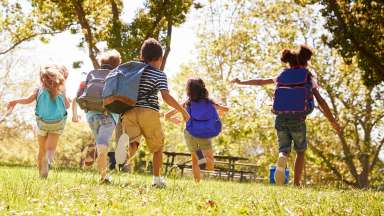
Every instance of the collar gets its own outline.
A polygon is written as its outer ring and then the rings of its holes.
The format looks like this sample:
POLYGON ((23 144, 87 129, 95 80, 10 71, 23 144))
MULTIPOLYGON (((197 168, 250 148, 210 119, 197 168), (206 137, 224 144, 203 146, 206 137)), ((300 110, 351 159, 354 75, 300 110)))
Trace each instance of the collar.
POLYGON ((102 64, 100 68, 102 69, 106 69, 110 70, 114 69, 112 65, 107 64, 103 64, 103 66, 102 64))

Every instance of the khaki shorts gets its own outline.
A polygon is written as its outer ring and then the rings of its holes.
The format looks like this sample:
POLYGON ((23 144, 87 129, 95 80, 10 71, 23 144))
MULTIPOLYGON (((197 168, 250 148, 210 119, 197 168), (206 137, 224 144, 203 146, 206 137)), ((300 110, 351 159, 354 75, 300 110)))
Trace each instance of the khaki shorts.
POLYGON ((48 122, 44 121, 38 117, 36 119, 38 128, 37 131, 37 135, 42 136, 46 136, 50 133, 57 134, 61 135, 64 131, 64 130, 66 123, 66 117, 63 119, 58 121, 52 122, 48 122))
POLYGON ((141 136, 144 136, 148 147, 151 152, 157 152, 162 150, 164 145, 164 136, 160 120, 160 112, 147 108, 136 107, 131 110, 127 111, 122 117, 122 127, 124 132, 128 135, 130 139, 130 143, 136 142, 140 143, 141 136))
POLYGON ((212 148, 212 144, 211 139, 203 138, 198 138, 193 136, 186 130, 184 130, 184 135, 187 146, 191 153, 194 152, 195 152, 199 149, 204 150, 211 150, 212 148))

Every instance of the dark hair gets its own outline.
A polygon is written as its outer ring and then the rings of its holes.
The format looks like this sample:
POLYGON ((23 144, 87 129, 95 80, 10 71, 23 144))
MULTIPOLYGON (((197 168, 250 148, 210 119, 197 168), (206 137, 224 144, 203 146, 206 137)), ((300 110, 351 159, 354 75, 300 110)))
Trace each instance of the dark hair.
POLYGON ((301 44, 299 50, 284 49, 281 56, 281 61, 285 63, 290 63, 288 64, 292 67, 297 66, 306 66, 311 58, 311 57, 313 54, 312 50, 307 46, 301 44))
POLYGON ((159 42, 153 38, 148 38, 150 39, 145 40, 143 44, 142 45, 140 53, 141 53, 142 60, 147 63, 152 61, 157 60, 162 57, 163 53, 162 47, 161 46, 159 42))
POLYGON ((188 80, 186 88, 188 98, 187 105, 190 105, 190 102, 193 101, 198 101, 202 99, 209 100, 209 94, 202 79, 198 78, 199 79, 194 79, 194 78, 188 80))

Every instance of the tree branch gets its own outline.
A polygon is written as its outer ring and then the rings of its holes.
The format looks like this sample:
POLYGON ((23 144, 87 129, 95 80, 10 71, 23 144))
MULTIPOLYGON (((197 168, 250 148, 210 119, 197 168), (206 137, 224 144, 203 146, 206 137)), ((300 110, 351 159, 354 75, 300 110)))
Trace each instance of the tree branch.
POLYGON ((342 174, 340 173, 336 167, 332 165, 332 164, 322 152, 322 151, 316 148, 312 145, 310 145, 310 149, 317 155, 321 158, 328 168, 333 172, 337 179, 344 182, 349 185, 354 186, 356 186, 356 183, 354 183, 343 178, 342 174))
POLYGON ((369 171, 371 171, 374 167, 378 161, 379 159, 379 157, 378 157, 382 148, 384 145, 384 138, 383 138, 380 143, 374 155, 374 157, 372 162, 369 168, 369 171))
POLYGON ((48 32, 39 33, 35 33, 30 35, 29 36, 22 39, 18 41, 8 48, 2 51, 0 51, 0 55, 3 55, 11 51, 24 42, 26 42, 33 39, 34 38, 38 36, 47 35, 52 35, 60 33, 62 33, 64 30, 60 31, 48 32))
POLYGON ((96 58, 96 56, 99 51, 95 44, 94 39, 91 28, 86 18, 84 10, 82 5, 82 1, 80 0, 73 0, 72 3, 74 4, 77 17, 79 21, 81 28, 82 28, 84 37, 88 44, 88 46, 89 56, 93 64, 94 68, 99 68, 99 64, 96 58))
POLYGON ((168 20, 167 27, 166 45, 166 46, 163 58, 162 64, 160 69, 163 70, 164 70, 168 56, 170 52, 171 48, 170 48, 172 36, 172 27, 173 25, 172 18, 173 17, 169 16, 167 22, 168 20))

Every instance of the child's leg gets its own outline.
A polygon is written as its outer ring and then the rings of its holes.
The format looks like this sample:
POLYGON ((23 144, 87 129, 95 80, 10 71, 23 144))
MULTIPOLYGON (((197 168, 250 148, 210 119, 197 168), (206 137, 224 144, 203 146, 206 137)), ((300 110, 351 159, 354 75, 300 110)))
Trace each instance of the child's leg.
POLYGON ((214 161, 213 150, 211 149, 207 149, 209 150, 203 150, 203 153, 206 159, 206 169, 210 171, 213 171, 214 169, 214 161))
POLYGON ((163 153, 162 149, 153 153, 153 176, 158 177, 160 176, 161 172, 162 163, 163 159, 163 153))
POLYGON ((128 163, 130 163, 130 159, 135 155, 138 149, 139 143, 137 142, 133 142, 129 144, 128 153, 128 163))
POLYGON ((285 182, 285 169, 287 166, 287 160, 288 154, 283 152, 280 152, 279 155, 278 162, 277 160, 277 165, 275 173, 275 181, 277 185, 283 185, 285 182))
POLYGON ((294 178, 294 185, 296 186, 300 186, 300 184, 302 173, 304 169, 305 159, 305 152, 297 152, 295 163, 294 178))
POLYGON ((201 179, 200 168, 198 164, 198 160, 197 156, 195 152, 194 152, 190 155, 192 155, 192 169, 195 181, 198 182, 200 182, 201 179))
POLYGON ((278 160, 276 165, 275 178, 276 185, 283 185, 285 182, 285 171, 287 164, 287 158, 291 150, 292 141, 292 137, 289 128, 290 123, 290 119, 283 116, 277 116, 275 122, 275 126, 277 134, 278 141, 279 147, 279 155, 278 160))
POLYGON ((108 144, 112 136, 113 131, 115 127, 115 125, 111 117, 107 118, 103 116, 103 117, 107 119, 100 119, 99 121, 100 125, 98 131, 97 130, 96 141, 97 145, 96 145, 98 157, 97 160, 97 166, 102 180, 105 180, 107 176, 108 166, 108 144))
POLYGON ((97 158, 97 167, 102 180, 104 180, 105 179, 107 175, 108 161, 108 146, 104 144, 98 144, 96 145, 98 157, 97 158))
POLYGON ((59 138, 60 135, 58 134, 52 133, 48 133, 46 143, 46 148, 47 158, 49 165, 53 160, 53 158, 55 153, 59 138))
POLYGON ((37 163, 40 177, 44 178, 47 177, 48 173, 48 168, 43 167, 45 166, 47 162, 46 155, 46 144, 47 136, 38 135, 38 139, 39 149, 37 163))

